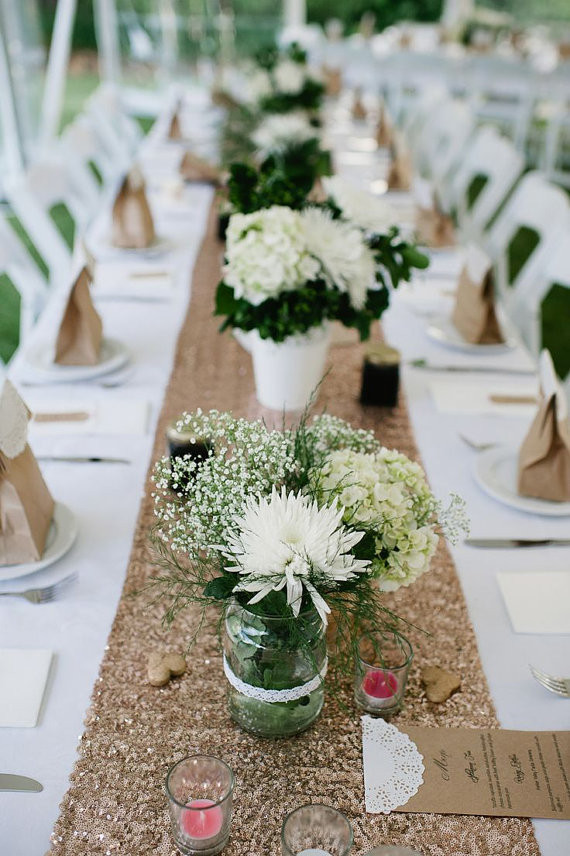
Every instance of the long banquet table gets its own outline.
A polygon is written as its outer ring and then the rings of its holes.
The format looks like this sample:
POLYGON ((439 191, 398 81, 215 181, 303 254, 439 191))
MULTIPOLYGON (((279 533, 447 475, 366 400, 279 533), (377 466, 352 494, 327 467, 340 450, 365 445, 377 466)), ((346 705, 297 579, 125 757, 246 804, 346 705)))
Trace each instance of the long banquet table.
MULTIPOLYGON (((126 645, 132 703, 130 727, 113 733, 97 732, 97 705, 108 714, 108 702, 99 702, 113 666, 106 644, 121 592, 149 461, 162 447, 160 436, 153 447, 152 434, 174 356, 175 341, 189 297, 188 284, 212 200, 210 189, 192 188, 190 220, 172 222, 169 227, 181 236, 175 263, 176 281, 171 301, 158 303, 110 302, 100 303, 107 331, 129 344, 136 372, 123 388, 89 390, 89 395, 142 397, 152 401, 152 427, 144 438, 116 436, 44 440, 43 452, 127 455, 134 463, 119 473, 113 467, 45 464, 45 474, 53 493, 77 513, 81 533, 72 551, 54 567, 36 574, 38 582, 58 578, 76 569, 79 581, 55 602, 41 607, 6 599, 1 603, 0 647, 41 647, 56 651, 56 661, 39 726, 34 729, 3 729, 0 734, 1 769, 33 776, 45 784, 42 794, 3 794, 0 803, 1 852, 16 856, 45 854, 74 762, 77 743, 93 685, 93 710, 89 717, 89 735, 98 734, 93 749, 82 740, 82 761, 54 839, 53 853, 175 852, 168 835, 161 794, 152 789, 172 758, 216 743, 221 738, 208 729, 208 721, 225 723, 223 678, 219 672, 219 696, 210 699, 211 711, 191 694, 193 681, 201 688, 202 670, 219 669, 215 649, 197 647, 183 691, 189 693, 188 718, 177 716, 168 735, 153 731, 153 713, 144 684, 145 649, 135 652, 126 645), (96 753, 105 745, 110 775, 117 770, 115 757, 139 730, 147 739, 148 762, 124 778, 139 775, 139 807, 128 797, 118 815, 102 815, 98 836, 90 819, 83 830, 72 805, 85 779, 89 802, 105 807, 120 789, 116 779, 106 795, 103 756, 96 753), (160 815, 146 818, 152 835, 143 849, 129 836, 144 825, 148 809, 160 815), (103 786, 99 799, 93 774, 100 770, 103 786), (105 655, 104 671, 98 676, 99 663, 105 655), (87 829, 88 843, 80 841, 87 829)), ((502 727, 559 730, 569 726, 568 704, 536 686, 528 672, 528 661, 564 673, 570 658, 569 637, 515 635, 511 629, 496 582, 496 572, 567 568, 563 549, 481 552, 461 546, 452 550, 488 685, 502 727)), ((467 428, 507 435, 525 430, 519 419, 482 416, 451 416, 437 411, 429 395, 427 373, 407 367, 404 372, 406 398, 415 437, 433 489, 441 496, 453 489, 466 498, 474 535, 546 536, 566 534, 568 524, 563 520, 545 520, 505 509, 479 491, 471 476, 474 453, 458 440, 458 432, 467 428)), ((194 343, 187 335, 195 311, 208 316, 208 305, 191 306, 170 397, 170 406, 185 406, 185 382, 188 386, 188 407, 231 406, 252 414, 256 412, 248 356, 226 337, 194 343), (221 366, 231 376, 217 377, 217 385, 205 382, 221 366)), ((322 394, 330 410, 373 426, 390 443, 398 446, 399 417, 355 405, 358 356, 350 346, 334 350, 340 374, 322 394)), ((383 322, 386 336, 408 358, 419 355, 441 360, 441 351, 424 336, 425 321, 411 310, 409 300, 396 297, 383 322)), ((488 837, 482 837, 465 853, 537 853, 523 821, 497 821, 489 827, 496 831, 496 848, 491 852, 488 837), (507 827, 519 830, 519 843, 507 850, 507 827)), ((439 723, 493 724, 483 680, 479 706, 470 686, 434 715, 439 723)), ((283 805, 263 809, 260 822, 274 853, 282 806, 296 804, 302 795, 316 796, 310 781, 296 782, 287 776, 284 761, 275 768, 282 777, 283 805)), ((534 825, 542 856, 562 856, 570 836, 570 822, 538 821, 534 825)), ((461 615, 468 625, 468 615, 440 597, 425 621, 436 635, 438 626, 449 640, 449 615, 461 615)), ((228 722, 246 783, 251 783, 257 772, 247 767, 259 754, 254 738, 239 738, 228 722)), ((139 611, 141 600, 123 598, 109 645, 116 645, 131 610, 139 611)), ((325 735, 344 745, 348 731, 326 708, 322 721, 325 735)), ((363 792, 353 788, 351 803, 360 843, 365 839, 363 792)), ((392 816, 390 825, 375 827, 405 841, 411 825, 405 815, 392 816)), ((153 611, 148 617, 152 643, 184 647, 179 637, 161 637, 153 611)), ((334 792, 343 801, 343 771, 327 756, 334 792)), ((297 771, 308 736, 287 744, 297 771)), ((254 806, 247 807, 248 793, 245 783, 238 796, 241 816, 251 820, 254 806)), ((410 693, 422 717, 425 713, 416 670, 410 693)), ((451 632, 471 645, 469 627, 451 627, 451 632)), ((157 712, 165 716, 165 692, 156 694, 157 712)), ((435 818, 444 833, 454 827, 444 818, 435 818)), ((13 369, 14 379, 25 376, 20 362, 13 369)), ((432 840, 425 854, 442 853, 432 840)), ((139 528, 135 550, 141 549, 144 532, 139 528)), ((86 386, 67 395, 85 394, 86 386)), ((230 845, 229 854, 245 852, 230 845)), ((421 838, 413 839, 421 851, 421 838)))

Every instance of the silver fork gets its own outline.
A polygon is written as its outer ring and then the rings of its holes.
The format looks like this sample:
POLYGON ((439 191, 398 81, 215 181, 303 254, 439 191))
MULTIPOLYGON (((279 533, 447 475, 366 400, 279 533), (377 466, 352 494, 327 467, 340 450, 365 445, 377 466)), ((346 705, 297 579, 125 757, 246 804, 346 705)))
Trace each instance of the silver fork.
POLYGON ((471 448, 477 451, 483 451, 493 447, 498 444, 494 442, 478 442, 471 439, 465 435, 459 433, 459 438, 467 445, 471 448))
POLYGON ((529 666, 532 674, 537 681, 539 683, 548 690, 564 698, 570 698, 570 678, 555 677, 541 671, 530 665, 529 666))
POLYGON ((74 573, 54 583, 43 587, 39 587, 17 592, 0 592, 0 597, 6 596, 11 597, 22 597, 34 604, 42 604, 54 600, 59 591, 66 585, 75 579, 77 575, 74 573))

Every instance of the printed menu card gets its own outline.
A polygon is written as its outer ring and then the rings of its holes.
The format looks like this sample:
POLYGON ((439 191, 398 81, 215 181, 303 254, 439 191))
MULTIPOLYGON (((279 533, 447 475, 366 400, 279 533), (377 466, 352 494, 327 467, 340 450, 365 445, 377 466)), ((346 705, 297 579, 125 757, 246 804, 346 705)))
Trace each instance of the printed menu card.
POLYGON ((497 730, 451 728, 401 727, 417 747, 422 756, 425 769, 422 784, 416 794, 396 810, 404 812, 545 818, 570 819, 570 732, 497 730))

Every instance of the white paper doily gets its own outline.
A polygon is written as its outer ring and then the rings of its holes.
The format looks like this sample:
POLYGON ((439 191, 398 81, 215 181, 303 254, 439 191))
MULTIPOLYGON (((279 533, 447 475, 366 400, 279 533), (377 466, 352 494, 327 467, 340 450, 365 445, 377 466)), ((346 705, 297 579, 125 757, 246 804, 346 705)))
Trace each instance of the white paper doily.
POLYGON ((408 736, 383 719, 363 715, 362 722, 363 756, 366 811, 370 813, 381 813, 388 814, 393 810, 402 806, 416 793, 423 782, 424 764, 416 745, 408 736))

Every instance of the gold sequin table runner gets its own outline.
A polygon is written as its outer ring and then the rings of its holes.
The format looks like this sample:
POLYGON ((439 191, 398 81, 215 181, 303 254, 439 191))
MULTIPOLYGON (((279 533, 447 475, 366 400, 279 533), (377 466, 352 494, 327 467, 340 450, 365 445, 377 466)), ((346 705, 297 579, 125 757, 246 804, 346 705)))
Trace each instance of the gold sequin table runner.
MULTIPOLYGON (((77 762, 52 837, 51 855, 103 856, 156 854, 175 856, 163 787, 167 767, 187 754, 208 753, 222 757, 235 770, 237 782, 232 832, 225 856, 278 856, 280 827, 284 813, 306 802, 325 802, 343 811, 353 823, 356 855, 380 843, 410 845, 427 856, 539 856, 530 820, 395 813, 389 816, 365 815, 359 714, 352 704, 348 685, 326 702, 322 715, 306 733, 286 740, 271 741, 248 735, 230 720, 226 705, 226 687, 217 640, 215 614, 191 652, 187 674, 163 688, 150 687, 146 679, 146 657, 152 649, 184 650, 197 616, 191 610, 179 617, 168 635, 161 624, 163 607, 138 592, 153 571, 147 539, 153 516, 150 479, 142 502, 125 585, 88 711, 77 762)), ((431 571, 412 586, 391 596, 388 602, 400 615, 432 634, 408 633, 416 650, 405 707, 393 723, 439 726, 496 727, 497 722, 466 607, 450 555, 442 543, 431 571), (419 669, 428 664, 438 664, 462 674, 462 690, 441 706, 428 702, 420 684, 419 669)), ((218 335, 218 320, 212 317, 214 290, 219 277, 222 247, 215 237, 216 220, 213 210, 194 272, 191 304, 180 337, 155 441, 153 460, 164 454, 164 427, 184 410, 219 408, 249 417, 276 418, 260 408, 255 399, 250 357, 228 334, 218 335)), ((397 448, 414 459, 418 457, 405 404, 392 411, 362 407, 357 403, 362 355, 358 344, 333 347, 330 357, 331 370, 321 389, 319 406, 362 427, 373 429, 385 446, 397 448)))

